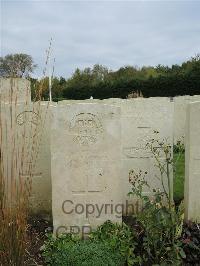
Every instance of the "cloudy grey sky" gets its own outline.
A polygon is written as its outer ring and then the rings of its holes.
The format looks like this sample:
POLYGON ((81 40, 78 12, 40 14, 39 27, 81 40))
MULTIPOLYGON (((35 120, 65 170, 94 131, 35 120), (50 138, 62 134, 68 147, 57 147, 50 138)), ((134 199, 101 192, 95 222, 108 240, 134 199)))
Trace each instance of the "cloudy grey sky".
POLYGON ((77 66, 82 68, 94 65, 96 63, 102 64, 114 70, 125 65, 150 65, 165 64, 169 65, 183 62, 200 51, 200 1, 104 1, 38 1, 34 0, 18 1, 14 1, 6 0, 1 2, 1 53, 3 56, 9 53, 26 53, 32 55, 35 61, 39 66, 35 75, 41 75, 45 60, 45 50, 47 49, 51 36, 53 39, 53 53, 56 59, 55 70, 55 74, 60 76, 69 77, 77 66))

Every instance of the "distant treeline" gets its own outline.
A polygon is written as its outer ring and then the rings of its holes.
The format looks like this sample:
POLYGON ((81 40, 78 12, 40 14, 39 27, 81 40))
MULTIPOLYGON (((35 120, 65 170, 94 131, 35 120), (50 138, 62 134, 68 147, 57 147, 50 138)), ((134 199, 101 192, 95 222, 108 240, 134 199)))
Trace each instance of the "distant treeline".
MULTIPOLYGON (((54 101, 65 99, 87 99, 91 97, 101 99, 114 97, 125 98, 131 93, 138 91, 142 93, 144 97, 151 97, 160 96, 167 97, 181 95, 191 95, 200 94, 200 55, 191 58, 190 60, 179 65, 172 65, 171 67, 160 65, 153 67, 149 66, 140 68, 131 66, 122 67, 116 71, 112 71, 101 65, 96 65, 92 68, 85 68, 84 70, 76 69, 72 76, 68 79, 61 77, 59 78, 55 77, 52 81, 52 96, 54 101)), ((32 94, 34 98, 35 92, 40 85, 43 91, 42 95, 43 99, 49 99, 48 78, 39 81, 35 79, 31 79, 32 94)))

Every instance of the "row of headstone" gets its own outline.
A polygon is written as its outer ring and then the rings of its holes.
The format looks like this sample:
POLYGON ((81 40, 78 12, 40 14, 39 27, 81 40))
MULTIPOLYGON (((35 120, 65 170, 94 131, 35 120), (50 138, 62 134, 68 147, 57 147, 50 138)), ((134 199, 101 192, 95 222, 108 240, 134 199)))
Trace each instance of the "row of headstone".
MULTIPOLYGON (((53 111, 51 147, 52 157, 51 165, 52 177, 53 206, 54 228, 55 230, 89 226, 95 227, 106 220, 117 221, 122 221, 122 215, 128 215, 129 212, 136 211, 136 203, 135 199, 131 200, 127 195, 131 190, 131 185, 129 181, 131 169, 138 175, 140 170, 146 174, 146 180, 151 187, 142 192, 149 195, 152 193, 153 188, 162 188, 161 180, 157 179, 159 175, 158 170, 155 166, 156 162, 152 153, 147 149, 146 144, 154 138, 159 140, 166 139, 169 146, 173 147, 173 103, 164 100, 161 103, 153 99, 148 101, 142 100, 131 101, 118 99, 109 99, 102 101, 97 100, 79 101, 67 101, 61 102, 55 107, 53 111)), ((159 160, 164 159, 161 152, 159 160)), ((171 170, 171 181, 173 178, 173 173, 171 170)))
MULTIPOLYGON (((167 98, 148 98, 139 98, 127 100, 117 99, 74 101, 64 101, 49 105, 40 101, 38 108, 27 99, 28 92, 21 96, 15 115, 17 137, 28 125, 34 133, 34 127, 41 132, 37 163, 33 174, 32 208, 33 213, 51 213, 52 208, 55 229, 90 225, 95 227, 108 219, 115 221, 121 221, 122 214, 126 215, 130 211, 138 211, 131 207, 136 203, 126 196, 131 189, 129 178, 130 171, 134 169, 136 173, 140 170, 147 173, 147 180, 151 188, 162 188, 160 181, 156 178, 159 174, 155 166, 155 161, 152 155, 146 148, 146 144, 153 138, 165 139, 169 145, 173 146, 175 110, 176 103, 167 98)), ((15 88, 23 88, 24 84, 29 87, 25 81, 15 80, 15 88)), ((4 106, 8 111, 10 103, 9 97, 4 106)), ((4 89, 4 81, 1 80, 1 85, 4 89)), ((187 185, 186 192, 189 198, 192 193, 187 193, 187 185)), ((150 194, 149 189, 143 192, 150 194)), ((8 79, 5 83, 8 89, 8 79)), ((184 116, 187 114, 184 106, 184 116)), ((7 154, 13 151, 8 149, 7 154)), ((163 161, 162 154, 159 159, 163 161)), ((26 179, 26 171, 23 175, 26 179)), ((193 214, 187 216, 192 218, 193 214)), ((4 111, 9 116, 9 112, 4 111)), ((185 131, 184 126, 181 130, 185 131)))

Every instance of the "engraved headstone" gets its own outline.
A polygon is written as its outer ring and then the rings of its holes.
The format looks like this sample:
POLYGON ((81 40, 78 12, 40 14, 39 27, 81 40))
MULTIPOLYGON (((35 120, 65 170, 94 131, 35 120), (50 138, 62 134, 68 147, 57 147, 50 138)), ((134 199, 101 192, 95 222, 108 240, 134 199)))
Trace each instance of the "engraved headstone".
MULTIPOLYGON (((147 147, 147 143, 153 139, 161 140, 166 139, 166 141, 172 148, 173 144, 173 111, 174 105, 170 102, 168 98, 165 98, 160 102, 153 99, 145 99, 125 100, 121 102, 121 109, 122 117, 121 115, 122 138, 122 173, 123 183, 122 181, 123 189, 123 203, 125 203, 127 199, 130 203, 136 204, 134 200, 127 197, 127 193, 132 190, 129 181, 129 173, 132 169, 136 174, 141 170, 143 174, 147 172, 146 178, 149 185, 150 185, 150 189, 145 188, 143 192, 144 194, 151 195, 153 188, 158 188, 162 190, 162 184, 158 177, 160 176, 158 170, 155 166, 156 162, 151 151, 147 147)), ((161 154, 159 159, 162 163, 164 159, 161 152, 161 154)), ((171 179, 173 178, 173 174, 171 170, 171 179)), ((167 180, 166 178, 165 183, 166 185, 167 180)))
POLYGON ((20 104, 1 102, 1 109, 0 118, 2 125, 1 134, 1 148, 2 156, 1 161, 5 178, 10 182, 14 178, 17 180, 21 179, 30 186, 26 189, 31 189, 30 204, 30 211, 35 214, 39 214, 48 219, 51 215, 51 176, 50 169, 51 171, 50 162, 50 130, 49 109, 48 104, 42 102, 38 103, 18 103, 20 104))
POLYGON ((113 106, 95 103, 76 103, 78 104, 60 105, 53 112, 51 143, 51 156, 52 186, 52 204, 54 229, 57 233, 61 227, 68 231, 72 227, 78 227, 80 231, 84 225, 88 225, 94 228, 109 219, 115 222, 121 222, 121 214, 115 210, 115 206, 121 203, 121 195, 122 191, 120 181, 120 172, 121 168, 120 161, 120 108, 113 106))

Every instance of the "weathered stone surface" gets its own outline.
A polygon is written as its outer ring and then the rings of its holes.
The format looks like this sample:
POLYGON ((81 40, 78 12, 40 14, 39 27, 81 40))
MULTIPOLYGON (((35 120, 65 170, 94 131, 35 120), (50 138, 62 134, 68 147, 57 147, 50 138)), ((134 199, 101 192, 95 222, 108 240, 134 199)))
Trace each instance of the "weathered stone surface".
POLYGON ((50 162, 50 132, 49 107, 47 103, 40 102, 36 103, 26 103, 12 104, 1 102, 1 112, 0 116, 1 120, 1 135, 2 161, 3 173, 9 184, 14 177, 17 180, 22 180, 31 184, 31 197, 30 195, 31 212, 35 214, 40 214, 46 218, 46 215, 51 216, 51 176, 50 169, 51 171, 50 162))
MULTIPOLYGON (((147 179, 151 192, 154 187, 162 190, 161 181, 156 178, 160 176, 157 168, 155 166, 155 160, 151 152, 147 148, 146 146, 149 141, 153 139, 161 140, 166 139, 166 141, 172 148, 173 144, 173 112, 174 108, 173 103, 166 99, 161 102, 149 99, 147 100, 137 98, 136 100, 124 100, 121 104, 121 109, 122 117, 121 115, 122 141, 122 174, 123 182, 122 180, 123 190, 123 204, 128 199, 127 194, 131 189, 131 186, 129 182, 129 174, 130 170, 134 170, 136 173, 141 169, 143 173, 147 172, 147 179)), ((161 154, 159 160, 163 161, 163 157, 161 154)), ((143 192, 146 193, 150 193, 149 189, 143 192)), ((173 177, 173 173, 171 170, 171 181, 173 177)), ((168 182, 166 178, 165 183, 168 182)))
POLYGON ((69 230, 70 226, 77 226, 81 227, 87 224, 94 227, 109 219, 115 222, 121 222, 121 214, 117 214, 113 206, 113 212, 108 209, 106 213, 102 209, 102 214, 98 216, 96 204, 100 208, 108 204, 121 204, 121 196, 122 190, 120 180, 121 167, 120 152, 120 108, 118 107, 95 103, 94 104, 86 103, 81 103, 70 105, 59 105, 53 112, 51 147, 52 193, 53 199, 52 203, 54 226, 55 232, 62 226, 69 230), (95 209, 93 213, 87 215, 85 209, 88 204, 92 204, 95 209), (82 204, 84 208, 83 213, 78 214, 74 209, 78 205, 82 204), (65 213, 73 209, 70 215, 65 213))
POLYGON ((186 114, 187 104, 192 102, 199 101, 200 99, 200 95, 196 95, 192 96, 187 95, 185 96, 178 96, 173 99, 174 103, 174 142, 176 145, 177 141, 185 142, 184 141, 186 129, 186 114))
POLYGON ((31 211, 34 213, 47 218, 51 217, 52 213, 52 195, 51 172, 51 164, 50 141, 50 117, 51 113, 50 110, 52 106, 44 102, 40 102, 38 107, 35 110, 35 106, 33 109, 40 114, 40 121, 37 139, 38 143, 38 149, 36 146, 36 150, 38 154, 36 159, 35 168, 33 173, 32 182, 31 208, 31 211))
POLYGON ((26 103, 30 103, 31 101, 30 81, 26 80, 27 79, 13 78, 0 78, 0 101, 11 103, 18 103, 22 102, 26 103))
POLYGON ((185 198, 184 196, 185 204, 185 213, 186 219, 200 222, 200 102, 197 102, 188 104, 187 112, 186 125, 187 125, 186 132, 186 143, 185 158, 186 162, 185 167, 185 198))
MULTIPOLYGON (((174 104, 169 98, 161 98, 160 101, 156 98, 147 98, 123 99, 113 98, 101 100, 88 100, 89 103, 96 101, 100 104, 105 103, 120 107, 121 111, 121 117, 119 117, 121 126, 121 160, 122 165, 121 180, 123 195, 123 204, 126 205, 126 200, 129 200, 130 204, 134 202, 127 197, 128 192, 130 192, 131 188, 129 181, 129 172, 134 169, 136 173, 141 169, 143 173, 148 172, 147 176, 148 182, 151 188, 143 192, 149 194, 153 188, 158 188, 162 189, 161 181, 156 177, 160 175, 158 169, 155 168, 155 160, 147 149, 146 146, 147 142, 153 138, 161 140, 166 139, 166 141, 172 148, 173 142, 173 126, 174 104), (154 131, 158 131, 159 133, 155 135, 154 131)), ((70 103, 75 104, 75 101, 74 101, 63 101, 59 104, 65 105, 70 103)), ((85 101, 76 101, 81 103, 85 105, 85 101)), ((171 180, 174 174, 171 171, 171 180)), ((159 160, 163 161, 162 155, 159 160)), ((167 181, 165 180, 165 186, 167 181)))
MULTIPOLYGON (((31 209, 33 213, 51 214, 51 189, 53 189, 53 208, 55 229, 62 225, 82 225, 89 224, 94 227, 106 220, 121 221, 121 217, 117 211, 110 213, 111 208, 106 215, 102 214, 97 219, 98 213, 97 209, 87 217, 85 212, 77 216, 75 213, 68 215, 62 211, 62 205, 64 201, 69 199, 74 201, 73 206, 65 204, 66 208, 71 207, 75 208, 76 204, 80 203, 84 205, 94 203, 100 208, 104 204, 126 204, 127 194, 131 189, 129 181, 129 174, 130 170, 147 172, 147 180, 151 188, 162 188, 160 182, 156 177, 159 173, 155 166, 155 161, 151 153, 146 149, 146 145, 150 139, 166 139, 169 145, 175 143, 187 134, 186 147, 186 183, 185 187, 186 215, 188 219, 199 220, 199 203, 198 199, 199 171, 198 167, 200 158, 198 140, 199 142, 199 104, 190 104, 186 126, 186 111, 188 103, 200 101, 200 95, 188 96, 180 96, 173 99, 162 97, 124 99, 113 98, 101 100, 97 99, 77 100, 66 100, 53 105, 50 109, 47 103, 43 102, 32 104, 30 94, 30 83, 23 79, 0 79, 0 92, 2 136, 3 142, 1 146, 3 157, 3 166, 9 180, 13 174, 11 170, 15 164, 16 175, 20 174, 25 179, 29 179, 31 161, 35 163, 32 182, 31 209), (38 142, 39 146, 34 148, 38 152, 37 160, 31 158, 32 142, 38 142), (50 118, 52 114, 52 136, 50 141, 50 118), (52 172, 53 188, 51 184, 51 168, 52 172), (50 153, 50 142, 52 143, 52 153, 50 153), (160 132, 156 135, 154 131, 160 132)), ((162 154, 158 160, 164 161, 162 154)), ((149 194, 150 189, 143 192, 149 194)))

